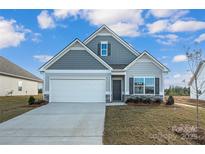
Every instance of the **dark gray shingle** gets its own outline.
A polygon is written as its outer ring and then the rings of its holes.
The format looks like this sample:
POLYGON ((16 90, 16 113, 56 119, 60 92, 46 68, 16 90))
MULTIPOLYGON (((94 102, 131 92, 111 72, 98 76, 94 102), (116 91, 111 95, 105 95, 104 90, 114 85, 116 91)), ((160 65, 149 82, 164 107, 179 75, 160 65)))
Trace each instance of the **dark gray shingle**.
POLYGON ((11 76, 17 77, 21 78, 35 81, 42 82, 42 80, 29 72, 22 68, 11 62, 7 59, 1 56, 0 57, 0 74, 11 76))
POLYGON ((123 69, 128 65, 126 64, 110 64, 110 66, 114 69, 123 69))

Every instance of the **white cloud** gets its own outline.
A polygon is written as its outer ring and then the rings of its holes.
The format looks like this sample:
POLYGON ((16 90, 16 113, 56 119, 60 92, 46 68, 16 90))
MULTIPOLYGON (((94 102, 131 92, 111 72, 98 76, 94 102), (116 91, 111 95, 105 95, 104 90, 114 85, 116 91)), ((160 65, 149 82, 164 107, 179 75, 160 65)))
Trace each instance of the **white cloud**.
POLYGON ((168 63, 163 62, 163 65, 168 66, 168 63))
POLYGON ((170 25, 169 30, 169 31, 174 32, 184 32, 189 31, 191 32, 200 30, 205 29, 205 22, 201 21, 192 20, 188 21, 185 21, 179 20, 174 23, 170 25))
POLYGON ((54 56, 46 55, 35 55, 32 57, 40 62, 46 62, 52 58, 54 56))
POLYGON ((167 60, 169 58, 167 56, 163 56, 162 55, 161 60, 167 60))
POLYGON ((139 30, 138 32, 138 27, 135 26, 137 25, 126 23, 118 23, 114 25, 111 25, 110 28, 115 31, 118 35, 123 36, 127 36, 132 37, 139 36, 140 34, 139 30))
POLYGON ((173 62, 182 62, 187 61, 187 56, 185 55, 176 55, 175 57, 174 55, 173 62))
POLYGON ((149 13, 155 17, 159 18, 163 18, 172 16, 177 10, 173 10, 159 9, 152 9, 154 10, 150 10, 149 13))
POLYGON ((43 29, 54 28, 55 27, 55 23, 52 16, 50 15, 49 14, 47 10, 45 10, 41 11, 41 12, 37 17, 38 23, 40 28, 43 29))
POLYGON ((190 20, 186 21, 182 20, 171 21, 171 20, 164 19, 162 20, 158 20, 152 23, 150 23, 146 25, 148 32, 149 33, 151 34, 163 32, 192 32, 205 29, 205 22, 201 21, 194 20, 190 20))
POLYGON ((202 34, 197 38, 194 40, 195 42, 200 43, 204 41, 205 41, 205 33, 202 34))
POLYGON ((183 86, 188 86, 188 82, 189 82, 192 75, 190 72, 186 72, 179 74, 180 73, 172 74, 171 74, 166 77, 164 83, 165 81, 165 88, 168 88, 170 86, 180 86, 185 87, 183 86))
POLYGON ((41 41, 40 39, 42 35, 39 33, 32 33, 31 39, 32 41, 37 43, 41 41))
POLYGON ((171 45, 177 42, 178 40, 178 36, 174 34, 168 34, 166 35, 155 35, 153 36, 157 38, 157 40, 156 41, 161 44, 166 45, 171 45))
POLYGON ((58 10, 54 10, 53 15, 58 19, 64 19, 70 17, 77 17, 78 13, 79 15, 79 10, 78 9, 74 10, 75 9, 70 10, 60 9, 56 9, 58 10))
POLYGON ((168 26, 168 20, 159 20, 155 22, 150 24, 147 24, 148 32, 152 34, 160 32, 166 31, 166 30, 168 26))
POLYGON ((179 74, 176 74, 172 77, 176 78, 180 78, 181 76, 181 74, 177 73, 179 74))
POLYGON ((14 47, 18 46, 21 42, 25 41, 25 37, 26 33, 30 30, 24 28, 23 26, 17 24, 15 20, 7 20, 2 17, 0 17, 0 48, 14 47))
POLYGON ((90 24, 98 26, 105 24, 110 27, 111 27, 113 31, 115 31, 118 35, 125 36, 129 36, 131 37, 139 35, 139 26, 143 24, 144 22, 144 21, 141 15, 142 15, 142 11, 140 10, 83 10, 80 15, 83 19, 87 20, 90 24))
POLYGON ((150 14, 155 17, 158 18, 164 18, 171 17, 172 19, 176 19, 181 17, 189 13, 189 11, 187 10, 178 10, 170 9, 172 10, 168 9, 153 9, 155 10, 150 10, 149 13, 150 14))

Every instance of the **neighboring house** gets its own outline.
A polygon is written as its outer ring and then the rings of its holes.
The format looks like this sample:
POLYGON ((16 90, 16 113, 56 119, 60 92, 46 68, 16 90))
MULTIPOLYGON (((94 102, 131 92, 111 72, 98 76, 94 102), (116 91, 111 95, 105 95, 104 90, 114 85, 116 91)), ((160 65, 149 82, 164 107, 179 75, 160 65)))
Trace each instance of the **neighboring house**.
POLYGON ((0 57, 0 96, 9 96, 28 95, 37 95, 38 93, 38 87, 39 83, 42 83, 42 80, 20 67, 1 56, 0 57))
POLYGON ((80 40, 76 39, 67 46, 39 69, 44 74, 44 88, 43 90, 45 98, 50 100, 48 102, 103 102, 124 101, 129 97, 133 95, 149 95, 163 98, 164 94, 164 74, 168 73, 169 69, 162 64, 147 52, 145 51, 140 53, 106 26, 104 25, 82 42, 80 40))
MULTIPOLYGON (((199 99, 201 100, 205 100, 205 93, 202 92, 205 91, 205 61, 202 61, 197 68, 196 72, 198 86, 200 91, 199 90, 199 94, 201 90, 202 94, 200 94, 199 99)), ((194 78, 192 77, 189 83, 190 89, 190 96, 192 99, 196 99, 196 91, 194 78)))

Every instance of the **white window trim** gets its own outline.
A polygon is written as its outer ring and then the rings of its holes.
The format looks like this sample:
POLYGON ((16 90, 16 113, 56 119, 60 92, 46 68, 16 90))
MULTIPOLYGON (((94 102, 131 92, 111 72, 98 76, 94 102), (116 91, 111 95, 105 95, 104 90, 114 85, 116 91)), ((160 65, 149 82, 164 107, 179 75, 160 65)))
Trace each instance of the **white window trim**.
POLYGON ((100 48, 100 55, 104 57, 108 56, 108 41, 101 41, 100 48), (107 44, 106 55, 102 55, 102 44, 107 44))
POLYGON ((84 41, 84 42, 86 45, 97 36, 102 29, 105 28, 108 32, 109 33, 120 43, 126 48, 133 54, 137 56, 138 56, 141 54, 130 45, 121 38, 109 28, 105 25, 103 25, 84 41))
POLYGON ((134 76, 133 81, 133 94, 136 95, 155 95, 155 77, 153 76, 134 76), (146 94, 145 91, 145 86, 146 88, 145 82, 145 78, 154 78, 154 93, 152 94, 146 94), (135 78, 143 78, 144 80, 144 85, 143 94, 136 94, 135 91, 135 78))

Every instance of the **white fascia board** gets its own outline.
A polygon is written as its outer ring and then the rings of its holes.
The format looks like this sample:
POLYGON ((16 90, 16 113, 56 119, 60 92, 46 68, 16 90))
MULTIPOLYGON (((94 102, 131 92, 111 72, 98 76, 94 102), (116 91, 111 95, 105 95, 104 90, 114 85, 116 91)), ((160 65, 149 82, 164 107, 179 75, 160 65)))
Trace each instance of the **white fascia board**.
POLYGON ((134 48, 132 47, 122 39, 116 34, 106 26, 104 25, 96 31, 83 42, 86 44, 87 44, 97 36, 99 35, 97 34, 102 35, 98 33, 104 28, 108 30, 111 34, 111 36, 112 36, 120 43, 124 46, 135 55, 138 56, 141 54, 137 51, 136 53, 136 50, 132 49, 134 48))
MULTIPOLYGON (((199 65, 198 68, 196 70, 199 70, 197 71, 197 74, 195 73, 198 78, 200 75, 203 69, 205 69, 204 67, 205 67, 205 62, 203 62, 203 64, 201 66, 199 65), (200 67, 200 68, 199 68, 200 67)), ((194 75, 193 74, 188 84, 190 86, 191 86, 194 80, 194 75)))
POLYGON ((199 77, 200 76, 202 72, 205 67, 205 63, 203 63, 199 71, 198 72, 197 76, 199 77))
POLYGON ((104 76, 53 76, 48 79, 50 80, 106 80, 106 77, 104 76))
POLYGON ((132 62, 127 66, 124 68, 125 71, 135 64, 142 56, 146 54, 149 58, 151 58, 156 65, 157 66, 162 70, 165 72, 169 72, 169 70, 164 66, 160 63, 148 53, 146 52, 144 52, 139 56, 132 62), (160 66, 162 67, 159 67, 160 66))
POLYGON ((44 71, 51 65, 55 62, 66 53, 70 50, 67 49, 71 48, 74 43, 76 43, 77 40, 74 41, 69 45, 66 47, 60 52, 51 59, 43 66, 40 68, 40 71, 44 71))
POLYGON ((126 75, 126 72, 113 72, 110 74, 115 75, 126 75))
POLYGON ((42 81, 35 79, 27 77, 16 75, 8 73, 2 72, 0 72, 0 75, 8 76, 16 78, 18 78, 31 81, 36 82, 43 82, 43 79, 42 81))
POLYGON ((111 71, 109 70, 45 70, 45 73, 111 73, 111 71))
MULTIPOLYGON (((58 60, 64 55, 68 52, 72 50, 71 49, 73 50, 74 47, 71 46, 77 42, 81 44, 82 46, 82 48, 80 47, 81 49, 84 48, 85 50, 86 51, 96 59, 103 65, 110 70, 112 70, 112 68, 100 58, 93 52, 80 41, 77 39, 76 40, 72 42, 69 46, 64 49, 61 52, 51 59, 51 61, 46 64, 46 65, 41 68, 40 67, 40 71, 44 71, 50 66, 58 60)), ((79 48, 78 46, 77 48, 79 48)))

